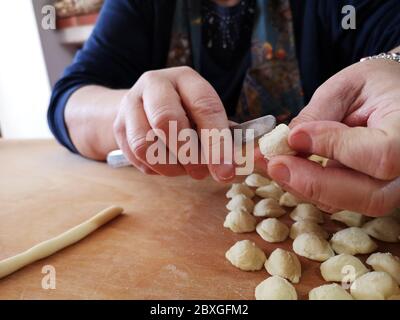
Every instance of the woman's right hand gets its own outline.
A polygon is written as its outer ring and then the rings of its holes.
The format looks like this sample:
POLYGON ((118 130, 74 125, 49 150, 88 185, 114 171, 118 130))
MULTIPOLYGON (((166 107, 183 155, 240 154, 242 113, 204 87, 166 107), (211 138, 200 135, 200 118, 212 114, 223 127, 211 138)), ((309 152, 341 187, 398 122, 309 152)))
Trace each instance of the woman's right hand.
MULTIPOLYGON (((175 176, 188 174, 195 179, 203 179, 210 173, 216 181, 226 182, 232 180, 235 174, 234 166, 230 163, 224 163, 224 159, 221 159, 220 164, 201 164, 199 159, 198 164, 181 164, 178 159, 176 164, 172 163, 162 164, 150 164, 146 156, 147 150, 153 141, 146 141, 146 134, 151 130, 158 129, 166 134, 166 144, 168 148, 169 121, 177 121, 177 132, 186 128, 194 128, 198 133, 202 129, 227 129, 229 125, 228 119, 222 103, 218 95, 211 85, 195 71, 188 67, 176 67, 172 68, 145 72, 124 97, 121 102, 117 116, 114 122, 114 136, 119 147, 130 162, 137 168, 147 174, 158 174, 166 176, 175 176)), ((177 156, 172 150, 178 150, 183 143, 178 141, 177 148, 168 149, 167 159, 169 159, 169 152, 176 160, 177 156)), ((198 154, 200 158, 202 150, 205 146, 199 144, 198 154)), ((209 153, 213 146, 209 145, 209 153)), ((221 151, 221 158, 225 154, 221 151)), ((222 145, 219 150, 224 150, 222 145)))

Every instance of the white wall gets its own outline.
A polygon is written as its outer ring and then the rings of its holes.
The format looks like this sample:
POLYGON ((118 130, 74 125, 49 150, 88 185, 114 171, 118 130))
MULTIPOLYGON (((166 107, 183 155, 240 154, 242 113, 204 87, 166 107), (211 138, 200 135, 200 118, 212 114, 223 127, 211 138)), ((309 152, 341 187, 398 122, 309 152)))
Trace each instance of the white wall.
POLYGON ((41 47, 32 4, 30 0, 13 0, 11 1, 0 1, 0 40, 1 44, 0 55, 0 125, 3 137, 8 138, 42 138, 51 136, 47 125, 46 114, 50 93, 50 87, 41 47))

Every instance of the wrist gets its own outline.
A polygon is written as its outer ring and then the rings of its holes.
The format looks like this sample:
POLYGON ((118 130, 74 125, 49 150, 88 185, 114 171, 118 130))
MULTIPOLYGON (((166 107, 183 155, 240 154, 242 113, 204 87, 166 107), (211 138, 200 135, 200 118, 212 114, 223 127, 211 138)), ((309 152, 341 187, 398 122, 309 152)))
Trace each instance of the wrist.
POLYGON ((99 86, 87 86, 79 89, 70 97, 65 110, 65 120, 72 142, 81 155, 88 158, 96 160, 105 160, 107 153, 118 148, 114 137, 113 128, 113 123, 119 111, 120 102, 128 90, 115 90, 99 86))

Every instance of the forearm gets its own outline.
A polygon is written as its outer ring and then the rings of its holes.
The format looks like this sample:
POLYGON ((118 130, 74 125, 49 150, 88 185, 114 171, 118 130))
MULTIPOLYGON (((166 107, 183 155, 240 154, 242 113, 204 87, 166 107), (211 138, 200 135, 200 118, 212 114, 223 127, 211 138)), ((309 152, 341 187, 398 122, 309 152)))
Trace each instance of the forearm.
POLYGON ((65 109, 65 120, 69 134, 74 145, 81 154, 86 157, 97 160, 105 160, 108 152, 117 148, 113 132, 113 123, 118 111, 121 99, 126 94, 127 90, 114 90, 99 86, 84 86, 77 90, 70 98, 65 109))

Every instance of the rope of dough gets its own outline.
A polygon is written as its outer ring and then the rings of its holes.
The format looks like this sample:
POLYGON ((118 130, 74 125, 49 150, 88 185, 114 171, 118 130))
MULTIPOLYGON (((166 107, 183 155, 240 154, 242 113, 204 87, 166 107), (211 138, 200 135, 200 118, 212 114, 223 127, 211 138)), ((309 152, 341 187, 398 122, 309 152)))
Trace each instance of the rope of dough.
POLYGON ((15 256, 0 261, 0 279, 30 264, 47 257, 79 241, 87 236, 97 229, 122 213, 124 209, 114 206, 112 206, 100 212, 88 220, 49 240, 42 242, 27 250, 15 256))

